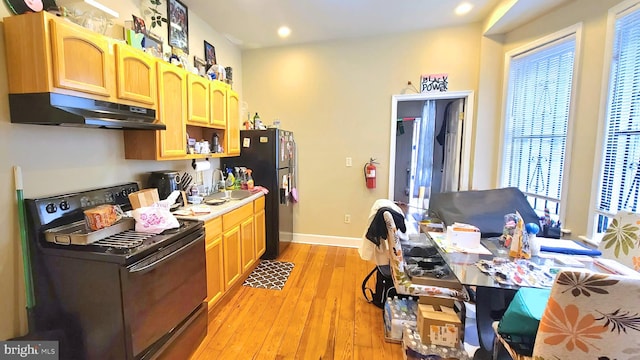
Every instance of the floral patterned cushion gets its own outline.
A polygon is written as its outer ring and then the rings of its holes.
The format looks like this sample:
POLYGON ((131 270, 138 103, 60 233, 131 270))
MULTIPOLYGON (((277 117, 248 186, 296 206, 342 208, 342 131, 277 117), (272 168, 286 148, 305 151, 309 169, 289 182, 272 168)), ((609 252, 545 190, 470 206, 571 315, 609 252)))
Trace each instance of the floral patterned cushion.
POLYGON ((551 291, 551 294, 540 323, 533 353, 533 360, 570 359, 592 359, 596 360, 621 359, 640 359, 640 279, 616 275, 610 275, 570 270, 558 274, 551 291))
POLYGON ((599 249, 603 252, 602 257, 614 259, 623 264, 640 272, 640 214, 624 211, 619 211, 616 215, 607 229, 602 240, 599 249))

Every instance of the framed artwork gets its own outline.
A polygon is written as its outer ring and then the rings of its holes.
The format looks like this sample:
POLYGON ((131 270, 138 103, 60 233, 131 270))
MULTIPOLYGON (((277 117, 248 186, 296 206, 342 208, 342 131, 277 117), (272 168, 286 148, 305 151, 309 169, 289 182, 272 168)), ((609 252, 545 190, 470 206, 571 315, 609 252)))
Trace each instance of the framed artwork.
POLYGON ((207 68, 205 60, 201 58, 194 56, 194 66, 197 70, 199 75, 201 76, 205 76, 206 74, 206 70, 207 68))
POLYGON ((170 46, 181 49, 183 51, 188 54, 188 8, 183 3, 178 0, 168 0, 168 17, 169 21, 168 32, 169 37, 168 42, 170 46))
POLYGON ((137 33, 146 34, 147 32, 145 23, 143 19, 134 15, 132 15, 133 21, 133 30, 137 33))
POLYGON ((217 63, 215 49, 216 48, 205 40, 204 43, 204 49, 206 65, 206 67, 207 71, 212 65, 216 65, 217 63))
POLYGON ((148 53, 157 58, 163 59, 163 40, 150 32, 145 35, 144 51, 148 53))

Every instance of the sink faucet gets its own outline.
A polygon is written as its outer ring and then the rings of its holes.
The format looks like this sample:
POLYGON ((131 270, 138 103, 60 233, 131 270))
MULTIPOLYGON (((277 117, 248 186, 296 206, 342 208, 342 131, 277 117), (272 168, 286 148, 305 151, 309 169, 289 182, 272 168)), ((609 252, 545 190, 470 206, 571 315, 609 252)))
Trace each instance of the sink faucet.
POLYGON ((216 192, 224 191, 225 187, 225 183, 224 174, 222 170, 221 169, 215 168, 212 175, 212 179, 214 183, 212 187, 213 191, 216 192), (216 182, 216 173, 220 173, 220 180, 216 182))

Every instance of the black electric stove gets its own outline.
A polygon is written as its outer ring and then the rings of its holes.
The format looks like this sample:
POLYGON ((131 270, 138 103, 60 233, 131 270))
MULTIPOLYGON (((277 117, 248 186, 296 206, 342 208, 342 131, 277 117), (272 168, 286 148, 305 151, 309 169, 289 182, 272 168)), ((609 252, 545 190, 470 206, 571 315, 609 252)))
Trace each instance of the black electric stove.
POLYGON ((205 241, 203 222, 194 220, 179 220, 180 228, 170 229, 156 235, 134 231, 131 219, 128 226, 112 225, 108 235, 87 232, 83 225, 84 210, 102 204, 118 204, 125 211, 132 209, 127 195, 138 190, 136 182, 61 195, 25 200, 28 223, 27 227, 35 298, 35 328, 30 331, 57 330, 65 334, 60 343, 60 359, 133 360, 167 358, 186 358, 206 335, 207 323, 205 241), (71 245, 63 240, 66 234, 82 234, 81 239, 89 245, 71 245), (60 229, 73 229, 71 233, 63 233, 60 229), (46 236, 53 234, 61 234, 61 238, 46 236))
POLYGON ((128 183, 122 185, 36 199, 27 199, 26 204, 32 237, 44 253, 68 257, 81 258, 124 264, 130 264, 159 249, 168 246, 176 240, 197 231, 203 227, 202 222, 194 220, 178 220, 180 228, 169 229, 157 235, 127 230, 87 245, 60 244, 46 241, 44 234, 47 230, 74 223, 84 221, 84 210, 101 204, 117 204, 125 211, 132 209, 127 195, 139 190, 137 183, 128 183))

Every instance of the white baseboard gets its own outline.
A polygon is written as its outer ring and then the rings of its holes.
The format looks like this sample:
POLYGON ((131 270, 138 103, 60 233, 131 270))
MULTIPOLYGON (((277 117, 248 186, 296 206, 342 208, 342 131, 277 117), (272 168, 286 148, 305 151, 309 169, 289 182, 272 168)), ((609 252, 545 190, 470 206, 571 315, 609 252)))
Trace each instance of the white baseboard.
POLYGON ((344 237, 323 235, 294 233, 292 242, 295 243, 322 245, 336 246, 343 247, 358 248, 362 242, 361 238, 344 237))

